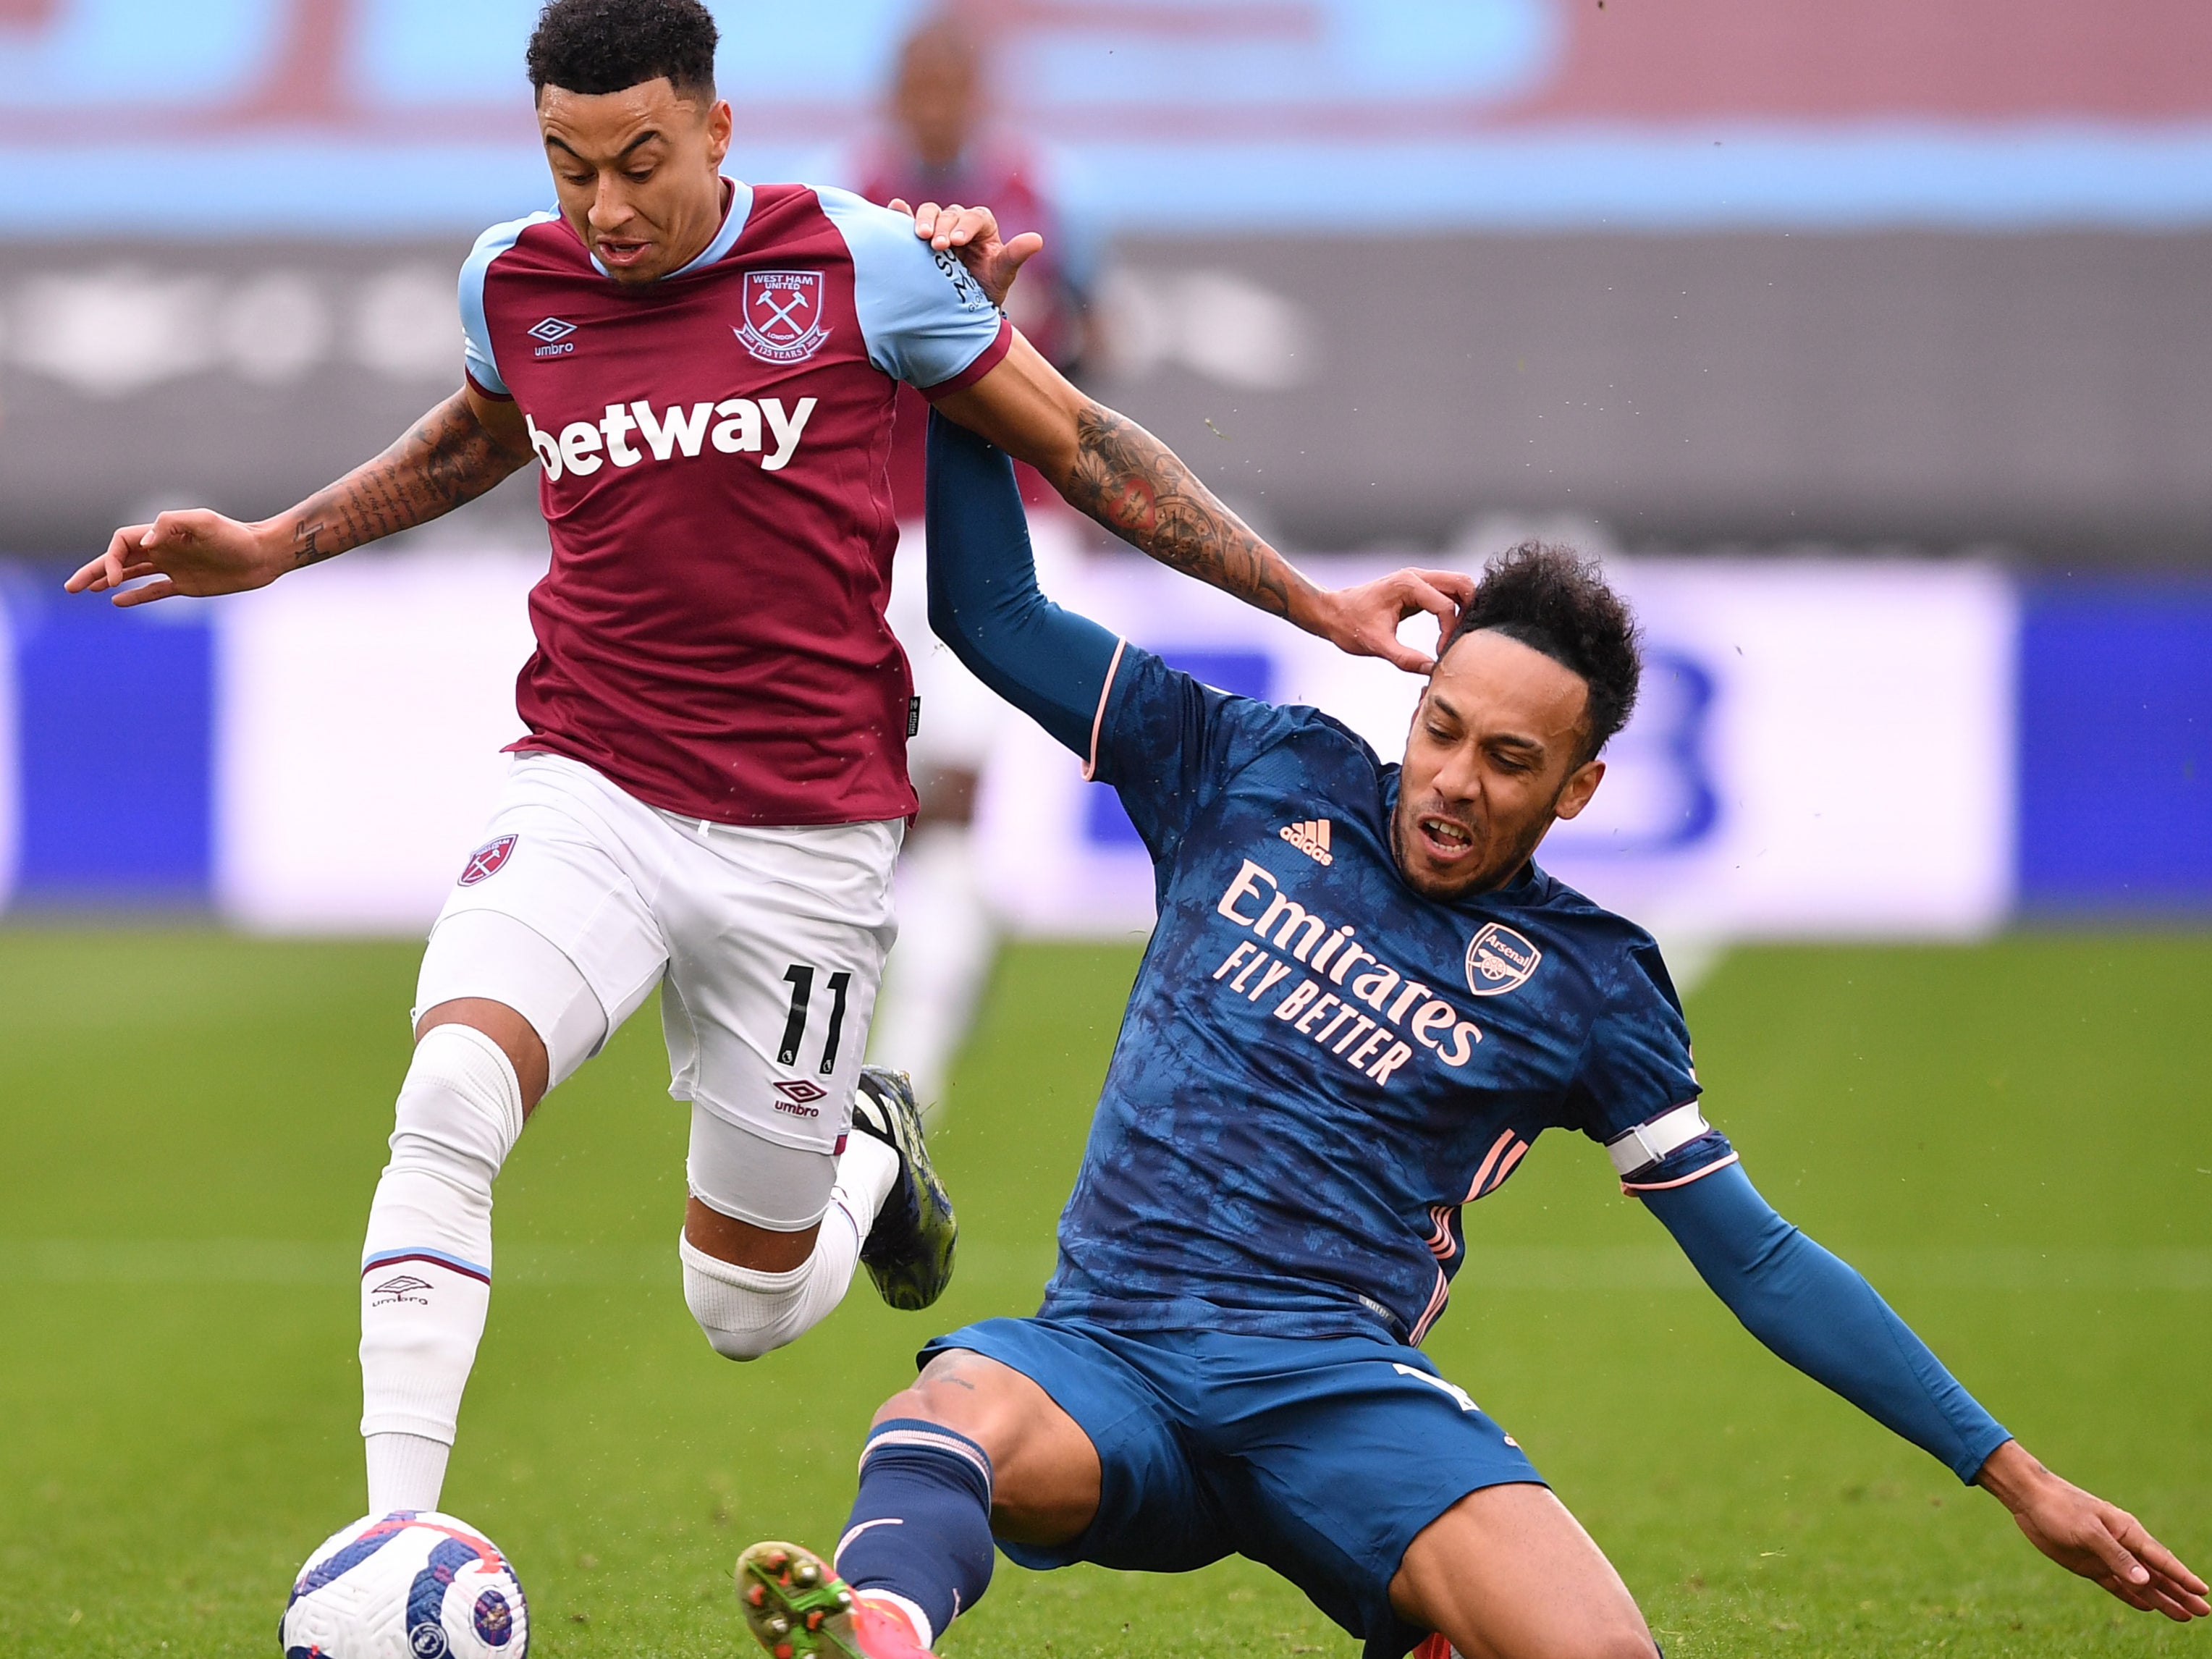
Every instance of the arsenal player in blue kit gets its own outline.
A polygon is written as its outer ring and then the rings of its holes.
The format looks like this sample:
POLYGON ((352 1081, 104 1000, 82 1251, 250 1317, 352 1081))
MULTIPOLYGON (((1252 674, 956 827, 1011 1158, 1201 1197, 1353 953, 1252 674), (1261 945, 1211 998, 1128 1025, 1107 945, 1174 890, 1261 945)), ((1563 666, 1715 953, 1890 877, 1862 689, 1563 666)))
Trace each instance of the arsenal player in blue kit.
POLYGON ((995 301, 1036 239, 1001 246, 988 213, 899 215, 837 191, 725 178, 732 114, 714 90, 714 22, 700 0, 551 0, 530 40, 526 62, 557 207, 486 231, 460 275, 466 382, 387 452, 276 519, 247 525, 198 509, 126 527, 68 583, 130 604, 246 590, 453 509, 535 462, 553 556, 529 604, 538 647, 520 674, 516 705, 527 728, 483 843, 466 857, 424 953, 389 1161, 371 1206, 360 1287, 369 1510, 434 1510, 489 1300, 492 1183, 532 1109, 658 988, 676 1097, 691 1104, 688 1202, 679 1245, 686 1301, 716 1353, 746 1360, 787 1342, 827 1314, 862 1263, 894 1306, 927 1306, 950 1275, 954 1229, 903 1080, 860 1065, 877 986, 894 933, 889 883, 914 794, 905 772, 911 681, 884 614, 896 533, 888 473, 894 398, 902 382, 1038 468, 1072 502, 1160 559, 1352 648, 1424 666, 1392 631, 1407 598, 1449 611, 1437 590, 1408 577, 1341 596, 1316 590, 1222 507, 1157 440, 1071 387, 1007 325, 995 301))
POLYGON ((1420 1648, 1425 1659, 1650 1659, 1656 1647, 1626 1586, 1511 1437, 1419 1351, 1468 1253, 1462 1208, 1498 1190, 1547 1128, 1589 1135, 1733 1311, 1773 1351, 2003 1501, 2035 1546, 2129 1604, 2182 1620, 2207 1615, 2206 1586, 2130 1516, 2047 1472, 1980 1407, 1858 1274, 1778 1217, 1703 1113, 1682 1012, 1650 936, 1548 877, 1531 859, 1552 823, 1586 806, 1638 690, 1635 625, 1594 568, 1562 549, 1530 544, 1495 562, 1450 630, 1395 766, 1322 712, 1223 695, 1046 600, 1037 590, 1011 465, 975 436, 932 419, 928 507, 932 624, 981 678, 1042 725, 1119 794, 1155 861, 1158 909, 1059 1235, 1059 1262, 1036 1318, 987 1320, 928 1344, 919 1380, 883 1407, 866 1440, 852 1520, 830 1563, 788 1543, 756 1544, 738 1561, 746 1618, 769 1650, 912 1659, 985 1593, 995 1546, 1024 1565, 1188 1571, 1236 1552, 1285 1573, 1379 1659, 1420 1648))

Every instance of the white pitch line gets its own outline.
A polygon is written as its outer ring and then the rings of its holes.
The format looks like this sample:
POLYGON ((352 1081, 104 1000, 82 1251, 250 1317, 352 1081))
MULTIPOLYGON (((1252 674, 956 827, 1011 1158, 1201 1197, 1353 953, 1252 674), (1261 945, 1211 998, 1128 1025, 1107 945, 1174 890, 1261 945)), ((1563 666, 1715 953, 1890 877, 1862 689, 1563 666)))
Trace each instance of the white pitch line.
MULTIPOLYGON (((178 1240, 0 1240, 0 1283, 99 1285, 348 1285, 360 1274, 358 1246, 331 1242, 219 1239, 178 1240)), ((494 1263, 495 1282, 507 1286, 679 1285, 680 1267, 672 1235, 665 1248, 631 1245, 594 1247, 520 1243, 498 1249, 494 1263)), ((963 1243, 958 1255, 959 1275, 969 1281, 1021 1282, 1040 1288, 1053 1268, 1049 1249, 998 1247, 963 1243)))

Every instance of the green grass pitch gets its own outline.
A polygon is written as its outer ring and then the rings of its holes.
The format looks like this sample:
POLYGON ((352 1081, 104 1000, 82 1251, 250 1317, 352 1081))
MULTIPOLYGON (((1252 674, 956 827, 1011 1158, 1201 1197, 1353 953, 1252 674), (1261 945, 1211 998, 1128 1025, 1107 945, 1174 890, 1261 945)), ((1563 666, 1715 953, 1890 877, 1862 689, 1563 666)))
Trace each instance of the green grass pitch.
MULTIPOLYGON (((0 933, 0 1655, 267 1654, 291 1571, 360 1505, 354 1263, 404 1057, 415 951, 405 945, 249 943, 208 933, 0 933)), ((1750 949, 1731 956, 1691 1006, 1711 1113, 1784 1213, 1860 1264, 1997 1414, 2052 1466, 2135 1509, 2201 1570, 2212 1564, 2212 939, 2061 935, 1963 949, 1750 949)), ((500 1188, 498 1292, 447 1487, 447 1505, 491 1532, 519 1564, 543 1656, 722 1656, 748 1651, 726 1577, 737 1549, 764 1533, 829 1544, 842 1519, 860 1431, 927 1334, 980 1316, 1032 1310, 1134 952, 1030 947, 1008 957, 939 1139, 965 1227, 958 1277, 939 1310, 901 1316, 876 1305, 864 1279, 825 1328, 749 1368, 715 1359, 687 1319, 676 1261, 684 1114, 667 1099, 655 1022, 641 1018, 532 1125, 500 1188)), ((1470 1261, 1431 1348, 1443 1368, 1520 1437, 1625 1574, 1673 1656, 2205 1654, 2208 1636, 2127 1611, 2033 1555, 1996 1504, 1765 1355, 1692 1278, 1592 1146, 1549 1137, 1503 1193, 1469 1212, 1470 1261)), ((1237 1562, 1176 1579, 1001 1567, 990 1598, 946 1642, 957 1656, 1354 1654, 1356 1647, 1265 1571, 1237 1562)))

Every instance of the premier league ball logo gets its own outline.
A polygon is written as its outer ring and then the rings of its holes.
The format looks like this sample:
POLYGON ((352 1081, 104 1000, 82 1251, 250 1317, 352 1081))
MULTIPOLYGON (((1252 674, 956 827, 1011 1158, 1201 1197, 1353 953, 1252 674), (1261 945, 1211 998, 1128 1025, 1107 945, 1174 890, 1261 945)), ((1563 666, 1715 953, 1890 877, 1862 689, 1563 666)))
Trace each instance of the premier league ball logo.
POLYGON ((823 319, 823 282, 820 271, 763 270, 746 272, 743 286, 743 323, 733 331, 755 357, 775 364, 793 364, 811 358, 825 341, 830 331, 823 319))

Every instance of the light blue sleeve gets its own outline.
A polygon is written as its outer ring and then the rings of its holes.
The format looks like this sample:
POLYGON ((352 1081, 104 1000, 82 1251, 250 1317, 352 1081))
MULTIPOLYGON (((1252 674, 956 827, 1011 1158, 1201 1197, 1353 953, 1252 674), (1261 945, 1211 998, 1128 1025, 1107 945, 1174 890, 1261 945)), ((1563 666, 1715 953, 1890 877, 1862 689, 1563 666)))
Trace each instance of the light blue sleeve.
POLYGON ((871 362, 884 373, 924 390, 957 379, 998 342, 1003 317, 953 253, 933 251, 913 233, 911 219, 843 190, 817 186, 816 192, 824 211, 842 236, 853 258, 856 310, 871 362))
POLYGON ((459 283, 459 305, 465 340, 465 368, 470 378, 484 392, 501 397, 511 395, 499 371, 486 320, 483 290, 490 264, 514 246, 524 230, 533 225, 551 221, 558 216, 550 211, 541 211, 521 219, 492 227, 478 238, 461 270, 459 283))

